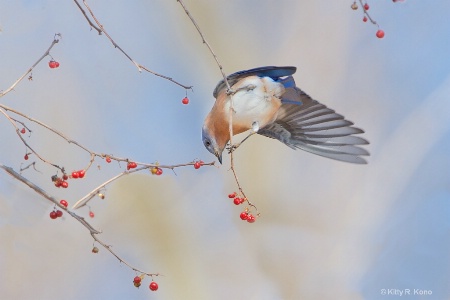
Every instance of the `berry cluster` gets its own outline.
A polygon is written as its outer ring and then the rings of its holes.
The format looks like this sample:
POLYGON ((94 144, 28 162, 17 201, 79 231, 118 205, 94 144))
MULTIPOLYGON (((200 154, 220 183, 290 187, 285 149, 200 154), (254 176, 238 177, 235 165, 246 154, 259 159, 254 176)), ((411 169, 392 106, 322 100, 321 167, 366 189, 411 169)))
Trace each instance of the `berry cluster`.
POLYGON ((127 165, 127 170, 129 170, 137 167, 137 163, 135 162, 128 162, 127 165))
POLYGON ((76 171, 72 172, 71 177, 71 178, 75 179, 82 178, 85 176, 85 170, 78 170, 80 171, 76 171))
POLYGON ((155 175, 159 175, 158 176, 162 174, 163 172, 164 171, 160 168, 158 167, 154 167, 150 169, 151 173, 151 174, 155 175))
MULTIPOLYGON (((256 217, 253 214, 249 213, 249 211, 247 207, 240 215, 241 220, 247 221, 249 223, 253 223, 256 221, 256 217)), ((228 198, 233 199, 233 203, 236 205, 239 205, 243 203, 248 200, 244 197, 239 197, 236 192, 234 192, 230 194, 229 193, 228 198)))
POLYGON ((58 175, 53 175, 51 178, 52 182, 54 182, 54 185, 59 188, 61 187, 64 188, 68 188, 69 185, 67 181, 65 181, 69 178, 67 174, 63 174, 63 176, 61 177, 56 176, 58 175))
POLYGON ((58 210, 54 209, 49 215, 51 219, 55 219, 59 217, 62 217, 63 213, 61 210, 58 210))
MULTIPOLYGON (((141 286, 142 279, 143 279, 145 275, 143 273, 142 275, 134 277, 133 282, 134 286, 138 288, 141 286)), ((155 291, 158 290, 158 285, 153 279, 149 286, 149 288, 151 291, 155 291)))
POLYGON ((49 67, 53 69, 56 68, 58 68, 60 66, 59 62, 55 61, 52 59, 49 63, 49 67))

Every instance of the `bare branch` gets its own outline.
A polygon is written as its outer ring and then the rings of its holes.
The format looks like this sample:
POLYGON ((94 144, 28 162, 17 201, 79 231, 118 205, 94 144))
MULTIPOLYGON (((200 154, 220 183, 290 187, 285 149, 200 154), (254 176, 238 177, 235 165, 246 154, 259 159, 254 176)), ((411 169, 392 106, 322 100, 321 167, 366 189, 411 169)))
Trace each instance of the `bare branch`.
POLYGON ((83 14, 85 18, 91 27, 92 28, 94 28, 98 33, 100 35, 102 34, 102 30, 99 28, 91 21, 86 13, 77 0, 74 0, 74 1, 80 10, 83 14))
MULTIPOLYGON (((120 47, 105 30, 104 26, 101 24, 85 0, 83 0, 83 3, 93 19, 98 26, 99 27, 95 27, 97 31, 103 32, 113 45, 116 48, 126 56, 135 66, 140 73, 143 69, 144 70, 156 76, 167 80, 179 86, 184 88, 186 90, 191 89, 192 91, 192 86, 184 85, 176 81, 170 77, 166 76, 150 70, 137 62, 120 47)), ((89 19, 84 11, 80 6, 77 0, 74 0, 77 5, 85 16, 91 26, 92 22, 89 19)))
POLYGON ((59 34, 55 34, 54 38, 50 46, 40 58, 15 82, 7 89, 5 91, 1 92, 0 93, 0 97, 2 97, 14 89, 28 74, 32 72, 33 68, 43 60, 50 52, 54 45, 58 43, 60 38, 61 38, 61 34, 57 33, 59 34))
POLYGON ((217 56, 210 45, 207 41, 199 26, 193 17, 190 13, 182 0, 177 0, 180 4, 191 21, 193 25, 194 25, 198 32, 201 37, 202 41, 208 48, 210 52, 214 58, 218 66, 223 77, 225 83, 227 87, 228 92, 231 92, 231 87, 228 82, 227 77, 223 70, 223 68, 217 56))

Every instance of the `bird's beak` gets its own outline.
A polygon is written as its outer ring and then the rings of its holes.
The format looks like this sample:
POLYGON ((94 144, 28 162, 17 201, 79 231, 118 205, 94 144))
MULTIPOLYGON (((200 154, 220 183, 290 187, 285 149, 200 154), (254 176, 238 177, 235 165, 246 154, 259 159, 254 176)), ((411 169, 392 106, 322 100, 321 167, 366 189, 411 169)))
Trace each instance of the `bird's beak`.
POLYGON ((221 165, 222 163, 222 153, 220 153, 217 151, 216 150, 215 155, 218 159, 218 160, 220 163, 221 165))

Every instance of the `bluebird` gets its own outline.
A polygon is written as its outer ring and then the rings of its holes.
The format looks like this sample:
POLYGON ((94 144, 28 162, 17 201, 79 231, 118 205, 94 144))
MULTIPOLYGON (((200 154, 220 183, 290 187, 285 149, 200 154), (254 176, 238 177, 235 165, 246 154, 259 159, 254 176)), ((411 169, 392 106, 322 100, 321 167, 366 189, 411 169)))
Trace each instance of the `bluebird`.
POLYGON ((224 80, 220 81, 212 94, 216 99, 215 103, 205 120, 202 130, 202 138, 205 148, 217 157, 222 164, 222 154, 230 139, 229 122, 231 101, 233 102, 232 121, 233 135, 250 130, 250 134, 240 143, 229 147, 230 152, 236 149, 242 142, 255 133, 278 140, 293 149, 301 149, 317 155, 341 161, 359 164, 368 163, 363 157, 368 156, 369 152, 359 146, 369 144, 367 140, 356 135, 364 133, 362 129, 353 127, 354 123, 345 119, 342 115, 313 99, 297 87, 292 75, 296 72, 296 67, 289 66, 283 67, 268 66, 237 72, 226 77, 232 90, 228 90, 224 80))

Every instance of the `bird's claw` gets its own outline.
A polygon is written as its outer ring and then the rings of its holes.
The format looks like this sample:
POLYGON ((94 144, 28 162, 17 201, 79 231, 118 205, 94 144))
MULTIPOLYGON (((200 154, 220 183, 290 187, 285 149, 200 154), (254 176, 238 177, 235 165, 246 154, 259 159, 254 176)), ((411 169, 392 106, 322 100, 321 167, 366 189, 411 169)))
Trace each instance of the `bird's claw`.
POLYGON ((235 144, 227 146, 226 148, 228 152, 228 154, 231 154, 233 152, 239 147, 241 143, 237 143, 239 144, 235 144))

